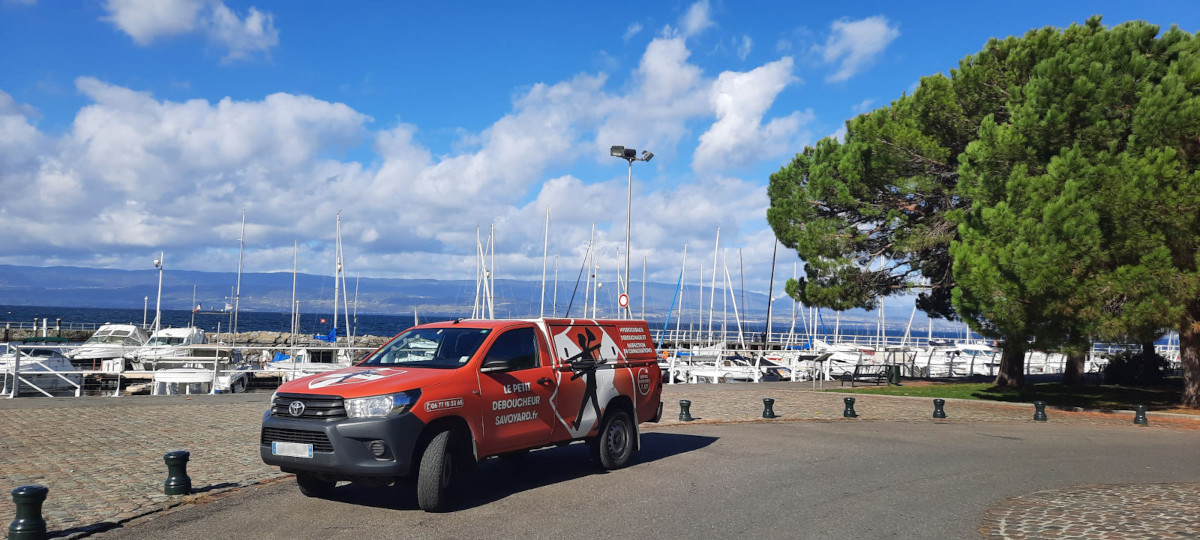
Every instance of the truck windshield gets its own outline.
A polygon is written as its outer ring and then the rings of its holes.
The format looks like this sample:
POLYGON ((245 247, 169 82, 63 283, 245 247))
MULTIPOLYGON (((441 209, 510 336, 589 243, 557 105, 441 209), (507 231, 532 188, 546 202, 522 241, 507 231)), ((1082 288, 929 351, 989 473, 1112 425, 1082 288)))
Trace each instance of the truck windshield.
POLYGON ((474 328, 425 328, 406 331, 383 347, 360 364, 372 366, 405 364, 415 367, 444 368, 453 369, 465 365, 474 355, 491 330, 474 328))

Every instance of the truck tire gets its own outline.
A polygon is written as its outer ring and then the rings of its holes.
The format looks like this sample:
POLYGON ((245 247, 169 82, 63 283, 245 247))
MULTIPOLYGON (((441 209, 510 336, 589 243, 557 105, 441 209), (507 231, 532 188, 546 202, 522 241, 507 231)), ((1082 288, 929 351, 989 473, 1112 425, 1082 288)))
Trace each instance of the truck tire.
POLYGON ((327 498, 333 495, 336 482, 323 480, 311 474, 305 473, 297 473, 296 478, 297 484, 301 493, 307 497, 322 498, 327 498))
POLYGON ((616 409, 605 417, 599 434, 591 446, 594 460, 605 470, 612 470, 621 468, 627 465, 631 458, 634 444, 634 428, 628 413, 622 409, 616 409))
POLYGON ((466 463, 459 463, 464 456, 453 447, 453 431, 444 430, 434 435, 425 448, 420 462, 416 488, 419 508, 428 512, 444 512, 450 508, 450 497, 466 463))

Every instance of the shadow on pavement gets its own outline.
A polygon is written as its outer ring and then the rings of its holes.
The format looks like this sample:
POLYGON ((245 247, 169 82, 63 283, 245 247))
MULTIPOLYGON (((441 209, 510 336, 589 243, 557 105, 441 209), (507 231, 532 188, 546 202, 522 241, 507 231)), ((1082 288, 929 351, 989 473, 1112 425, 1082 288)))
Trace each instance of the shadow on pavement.
MULTIPOLYGON (((502 499, 517 493, 597 474, 606 474, 591 458, 586 444, 573 444, 563 447, 554 447, 531 452, 522 460, 487 459, 479 463, 471 482, 456 506, 456 510, 477 507, 502 499)), ((353 484, 338 486, 331 500, 350 504, 398 510, 419 510, 413 482, 398 482, 392 486, 381 487, 359 486, 353 484)), ((633 455, 629 468, 708 447, 716 441, 717 437, 658 432, 641 434, 641 449, 633 455)))

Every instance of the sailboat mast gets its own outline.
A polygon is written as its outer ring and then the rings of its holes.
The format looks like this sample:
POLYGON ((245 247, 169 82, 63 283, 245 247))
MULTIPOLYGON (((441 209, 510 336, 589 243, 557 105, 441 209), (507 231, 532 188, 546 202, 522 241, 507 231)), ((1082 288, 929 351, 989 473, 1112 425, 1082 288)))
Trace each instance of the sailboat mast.
MULTIPOLYGON (((681 268, 680 287, 684 287, 685 280, 686 266, 687 242, 685 242, 683 253, 681 268)), ((683 313, 683 307, 684 295, 680 294, 679 318, 677 318, 676 334, 676 338, 678 341, 680 334, 682 317, 683 313)))
POLYGON ((340 209, 336 215, 335 244, 335 270, 334 281, 335 297, 333 303, 333 309, 332 328, 336 331, 338 323, 338 313, 339 289, 338 278, 341 272, 341 268, 340 251, 338 243, 340 242, 340 209))
POLYGON ((295 346, 295 335, 297 332, 297 318, 296 314, 297 310, 296 298, 297 284, 298 254, 298 241, 294 241, 293 268, 292 307, 289 344, 293 347, 295 346))
POLYGON ((479 318, 481 283, 483 274, 482 261, 483 261, 482 246, 480 235, 480 229, 477 224, 476 230, 477 234, 476 269, 476 288, 472 313, 472 318, 479 318))
POLYGON ((349 340, 348 342, 349 346, 353 346, 354 333, 357 328, 357 307, 359 288, 361 276, 356 276, 356 286, 353 304, 353 324, 350 328, 350 332, 348 332, 349 340))
POLYGON ((341 269, 341 278, 343 310, 346 328, 347 344, 352 347, 351 317, 349 307, 349 297, 344 266, 344 251, 339 222, 338 232, 338 256, 341 269))
POLYGON ((546 292, 546 276, 548 252, 548 238, 550 214, 550 206, 547 204, 546 212, 544 238, 543 265, 541 295, 539 317, 544 317, 544 304, 546 292))
POLYGON ((494 306, 495 284, 495 246, 494 223, 490 225, 489 240, 490 259, 488 301, 489 319, 495 319, 494 306))
POLYGON ((772 328, 773 288, 773 283, 775 271, 778 245, 778 239, 774 243, 768 297, 768 303, 766 319, 766 328, 763 341, 763 350, 766 351, 772 328))
POLYGON ((718 226, 716 236, 716 240, 714 246, 714 253, 713 274, 710 287, 710 302, 709 317, 708 332, 711 339, 712 334, 713 312, 715 305, 715 296, 716 270, 718 261, 719 247, 719 239, 720 229, 718 226))
POLYGON ((236 345, 238 326, 238 315, 240 304, 240 285, 242 269, 244 245, 245 217, 245 209, 243 211, 241 230, 239 237, 239 251, 237 271, 236 285, 234 301, 233 326, 231 330, 231 342, 236 345))
POLYGON ((588 249, 585 255, 584 262, 584 266, 587 270, 587 280, 585 284, 585 296, 583 304, 583 317, 587 319, 588 313, 588 309, 592 288, 593 271, 592 270, 591 259, 594 255, 592 253, 592 249, 594 242, 595 223, 593 221, 591 233, 589 240, 588 249))

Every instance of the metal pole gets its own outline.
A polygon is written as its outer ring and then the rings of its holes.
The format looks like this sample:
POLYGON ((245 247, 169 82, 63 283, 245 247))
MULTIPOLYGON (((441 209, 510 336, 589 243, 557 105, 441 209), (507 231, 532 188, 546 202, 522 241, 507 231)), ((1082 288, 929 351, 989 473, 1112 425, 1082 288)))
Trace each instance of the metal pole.
MULTIPOLYGON (((297 330, 296 316, 297 312, 296 290, 297 288, 297 274, 298 252, 298 240, 294 240, 293 269, 292 308, 290 330, 289 345, 294 349, 297 330)), ((294 351, 290 351, 294 355, 294 351)))
POLYGON ((243 210, 243 216, 239 240, 239 254, 237 271, 236 286, 234 298, 234 309, 230 339, 232 346, 236 347, 238 324, 238 311, 240 307, 240 284, 242 268, 244 244, 245 216, 245 210, 243 210))
MULTIPOLYGON (((632 190, 632 164, 635 159, 628 159, 628 184, 627 207, 626 246, 625 285, 626 291, 629 291, 630 265, 630 242, 631 212, 632 190)), ((630 306, 627 304, 625 308, 625 318, 632 318, 630 306)))
POLYGON ((155 333, 157 333, 161 326, 161 294, 165 252, 160 252, 160 256, 157 262, 157 266, 159 271, 158 288, 156 303, 155 333))
POLYGON ((763 348, 764 354, 767 349, 772 328, 773 287, 773 282, 775 270, 778 245, 778 240, 776 240, 774 246, 769 285, 766 327, 763 342, 763 348))
POLYGON ((544 304, 546 288, 546 277, 548 250, 548 237, 550 213, 550 208, 548 204, 546 210, 544 246, 543 257, 543 269, 540 308, 539 317, 544 317, 544 304))

